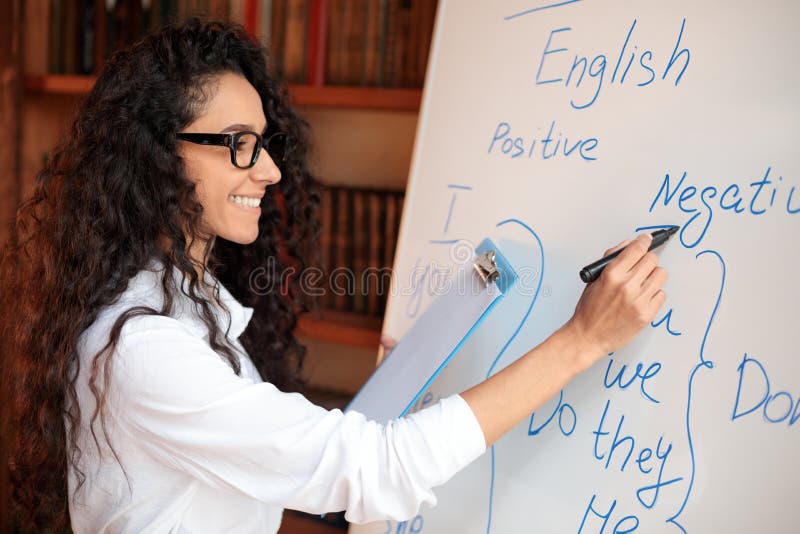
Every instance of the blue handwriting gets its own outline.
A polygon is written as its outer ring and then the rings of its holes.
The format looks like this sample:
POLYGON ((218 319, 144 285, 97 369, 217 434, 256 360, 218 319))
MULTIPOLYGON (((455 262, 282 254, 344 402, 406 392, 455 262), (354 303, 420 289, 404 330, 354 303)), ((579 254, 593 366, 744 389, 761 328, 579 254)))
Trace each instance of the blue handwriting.
MULTIPOLYGON (((650 463, 655 452, 655 462, 660 462, 655 483, 640 487, 637 491, 637 498, 644 508, 652 508, 656 503, 659 494, 660 488, 681 481, 682 477, 675 478, 668 480, 663 480, 664 469, 672 449, 672 443, 668 443, 662 452, 663 436, 660 436, 654 450, 648 447, 641 447, 634 462, 639 471, 643 475, 647 475, 652 472, 653 468, 650 463)), ((604 469, 608 470, 618 447, 629 446, 620 466, 620 472, 624 472, 636 448, 636 439, 631 435, 621 435, 625 415, 620 415, 614 436, 609 447, 604 453, 599 451, 601 438, 610 435, 609 431, 603 431, 611 400, 607 400, 603 412, 596 430, 591 432, 595 435, 594 452, 594 458, 599 461, 605 460, 604 469)))
MULTIPOLYGON (((569 103, 572 108, 579 110, 588 108, 595 104, 602 90, 607 67, 609 66, 606 55, 602 53, 596 54, 590 61, 589 56, 576 53, 570 66, 566 55, 570 49, 566 46, 558 47, 560 43, 568 42, 569 36, 564 34, 572 31, 572 27, 563 27, 552 30, 549 34, 541 55, 536 75, 536 85, 561 84, 566 88, 581 89, 587 72, 594 86, 588 95, 584 95, 581 101, 576 98, 570 98, 569 103)), ((661 80, 666 80, 668 76, 673 75, 675 87, 679 84, 689 65, 691 53, 688 47, 680 48, 687 19, 681 22, 674 48, 668 60, 662 62, 664 68, 657 67, 653 50, 642 47, 641 51, 633 36, 638 22, 635 18, 630 25, 616 59, 609 84, 624 85, 627 79, 638 87, 645 87, 655 82, 658 77, 657 70, 661 72, 661 80)))
POLYGON ((563 388, 559 395, 559 399, 554 409, 546 420, 538 427, 534 427, 534 423, 536 412, 531 415, 528 432, 529 437, 537 435, 546 427, 547 427, 558 413, 558 425, 561 432, 564 436, 570 436, 575 430, 577 423, 577 416, 573 407, 569 404, 563 402, 563 388))
POLYGON ((424 521, 422 515, 417 515, 412 520, 394 523, 396 522, 385 520, 386 529, 382 534, 416 534, 422 531, 424 525, 424 521))
POLYGON ((647 400, 657 404, 660 402, 649 394, 645 389, 647 381, 656 376, 662 367, 661 363, 657 362, 651 363, 645 371, 643 362, 637 363, 635 370, 632 376, 626 381, 623 377, 627 368, 627 364, 623 364, 614 377, 609 378, 614 363, 614 359, 610 357, 605 374, 604 381, 604 386, 608 389, 612 389, 616 383, 619 389, 624 390, 638 380, 640 392, 647 400))
POLYGON ((745 354, 741 363, 737 369, 739 376, 737 391, 731 420, 735 420, 755 412, 760 409, 764 420, 769 423, 781 423, 788 420, 787 426, 793 426, 800 418, 800 396, 796 396, 788 391, 780 391, 771 394, 772 389, 769 377, 765 368, 760 361, 745 354), (749 379, 745 388, 749 392, 760 389, 763 393, 757 402, 740 405, 742 401, 742 391, 745 384, 745 374, 749 379))
POLYGON ((734 183, 727 185, 722 192, 715 186, 695 186, 686 182, 687 172, 683 172, 680 179, 675 184, 669 173, 665 175, 656 194, 651 203, 648 211, 652 213, 660 200, 665 208, 674 203, 681 212, 690 216, 681 226, 680 235, 681 243, 688 248, 693 248, 702 241, 709 229, 716 209, 746 216, 761 216, 774 206, 778 193, 786 199, 785 206, 786 211, 790 216, 800 212, 800 197, 795 208, 793 201, 796 186, 792 185, 788 190, 783 187, 783 177, 779 175, 776 182, 770 179, 772 168, 768 166, 762 178, 746 185, 734 183))
MULTIPOLYGON (((499 122, 490 141, 487 153, 506 156, 512 159, 522 158, 530 159, 535 156, 545 160, 561 157, 565 158, 575 155, 586 161, 593 161, 598 158, 593 154, 599 143, 597 138, 593 137, 580 138, 571 140, 556 130, 556 121, 552 120, 547 133, 543 138, 538 134, 532 135, 527 138, 511 135, 511 125, 507 122, 499 122)), ((538 127, 536 131, 542 131, 538 127)))
MULTIPOLYGON (((590 532, 589 530, 584 531, 584 527, 590 512, 596 517, 603 520, 599 526, 599 530, 592 529, 591 532, 597 532, 599 534, 603 534, 611 516, 617 504, 616 499, 612 501, 608 511, 604 513, 595 509, 594 505, 597 494, 591 496, 591 498, 588 505, 578 530, 578 534, 585 532, 590 532)), ((639 525, 639 519, 634 515, 629 515, 622 518, 615 523, 611 532, 613 534, 626 534, 635 531, 639 525)))

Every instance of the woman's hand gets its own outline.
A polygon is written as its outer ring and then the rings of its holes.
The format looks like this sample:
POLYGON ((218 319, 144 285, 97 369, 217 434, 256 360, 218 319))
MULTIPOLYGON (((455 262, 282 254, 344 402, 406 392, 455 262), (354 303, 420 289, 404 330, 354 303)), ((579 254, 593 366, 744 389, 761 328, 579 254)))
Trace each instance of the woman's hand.
POLYGON ((397 343, 395 339, 387 335, 383 334, 380 337, 377 361, 378 364, 382 362, 389 354, 393 350, 397 343))
POLYGON ((652 238, 648 235, 640 235, 605 268, 599 279, 585 288, 572 318, 545 341, 485 381, 480 383, 461 394, 472 410, 483 432, 488 446, 537 409, 562 388, 577 374, 585 370, 602 357, 627 343, 650 322, 666 298, 661 290, 667 278, 665 270, 658 266, 658 258, 648 250, 652 238))
POLYGON ((658 265, 658 257, 647 250, 652 240, 651 234, 641 234, 635 240, 623 243, 605 253, 607 255, 624 246, 629 245, 604 270, 598 280, 586 287, 576 307, 574 315, 564 327, 582 348, 579 355, 579 368, 588 368, 598 359, 630 342, 654 317, 666 299, 662 288, 667 279, 667 272, 658 265))

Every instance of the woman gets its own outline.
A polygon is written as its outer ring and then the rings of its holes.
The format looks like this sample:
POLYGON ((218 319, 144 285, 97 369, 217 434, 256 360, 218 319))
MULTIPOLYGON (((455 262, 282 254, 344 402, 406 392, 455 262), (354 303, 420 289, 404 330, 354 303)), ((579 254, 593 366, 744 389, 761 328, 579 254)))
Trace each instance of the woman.
POLYGON ((16 520, 31 530, 70 525, 77 532, 275 532, 285 506, 316 513, 345 510, 353 522, 413 516, 421 502, 435 502, 431 488, 444 482, 596 360, 629 341, 654 316, 664 299, 665 272, 647 250, 648 236, 639 236, 584 293, 571 320, 550 338, 486 382, 384 427, 365 420, 361 414, 322 410, 290 390, 295 386, 304 350, 292 336, 296 315, 307 305, 295 279, 281 287, 280 272, 291 266, 297 273, 310 264, 317 228, 313 215, 318 202, 306 164, 306 124, 290 109, 285 89, 269 75, 261 49, 239 26, 193 20, 168 28, 111 57, 82 105, 70 133, 41 171, 36 192, 18 213, 16 238, 3 254, 1 331, 4 379, 12 386, 10 471, 16 520), (268 266, 275 288, 267 293, 248 287, 253 269, 268 266))

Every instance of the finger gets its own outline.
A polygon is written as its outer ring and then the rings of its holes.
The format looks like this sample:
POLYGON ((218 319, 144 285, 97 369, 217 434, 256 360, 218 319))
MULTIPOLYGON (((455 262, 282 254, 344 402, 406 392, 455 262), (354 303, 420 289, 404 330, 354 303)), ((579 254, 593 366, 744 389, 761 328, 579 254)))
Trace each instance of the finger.
POLYGON ((380 344, 387 352, 391 350, 396 346, 397 342, 395 339, 390 336, 386 335, 380 335, 380 344))
POLYGON ((380 365, 384 360, 389 353, 391 351, 387 351, 385 347, 381 344, 379 344, 376 357, 376 365, 380 365))
POLYGON ((664 268, 657 266, 652 271, 648 277, 644 281, 642 285, 642 294, 647 298, 653 298, 664 286, 668 278, 668 273, 664 268))
POLYGON ((630 274, 631 283, 636 287, 641 287, 647 279, 658 266, 659 259, 654 252, 646 252, 631 269, 630 274))
POLYGON ((379 344, 377 356, 377 363, 379 364, 389 355, 396 345, 397 343, 395 339, 387 335, 381 335, 379 340, 379 344))
POLYGON ((633 241, 632 239, 628 239, 623 241, 617 245, 611 248, 606 250, 603 254, 603 258, 623 248, 629 244, 633 241))
POLYGON ((651 317, 655 317, 658 312, 662 307, 666 299, 666 294, 662 290, 658 290, 653 296, 650 302, 651 310, 651 317))
POLYGON ((638 236, 627 246, 619 254, 609 265, 607 269, 612 267, 616 270, 626 273, 630 271, 647 252, 652 241, 652 237, 649 233, 645 233, 638 236))

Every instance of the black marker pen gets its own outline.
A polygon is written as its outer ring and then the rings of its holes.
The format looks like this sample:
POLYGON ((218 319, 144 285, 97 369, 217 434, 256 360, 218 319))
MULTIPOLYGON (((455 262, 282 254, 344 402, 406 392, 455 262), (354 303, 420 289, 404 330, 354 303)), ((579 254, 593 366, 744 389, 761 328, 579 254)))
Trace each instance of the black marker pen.
MULTIPOLYGON (((610 261, 617 257, 624 249, 623 248, 584 267, 579 273, 582 281, 588 284, 596 280, 610 261)), ((652 233, 652 242, 648 249, 649 252, 667 241, 669 237, 679 230, 680 226, 672 226, 672 227, 658 230, 652 233)))

